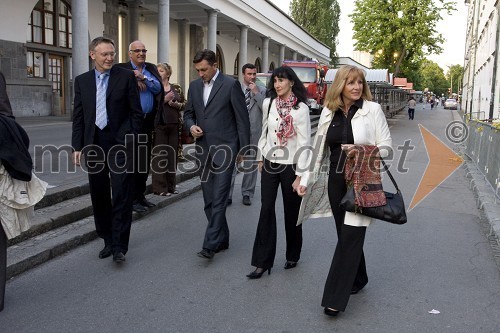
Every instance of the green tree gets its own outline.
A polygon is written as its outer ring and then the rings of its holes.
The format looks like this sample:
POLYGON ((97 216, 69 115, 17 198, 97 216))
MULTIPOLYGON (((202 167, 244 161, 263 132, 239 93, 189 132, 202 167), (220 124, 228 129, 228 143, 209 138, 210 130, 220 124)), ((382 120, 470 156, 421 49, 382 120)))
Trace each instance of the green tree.
POLYGON ((330 57, 332 63, 336 60, 336 41, 339 31, 339 25, 340 9, 337 0, 293 0, 290 4, 290 15, 295 22, 309 32, 313 36, 330 48, 330 57))
POLYGON ((355 49, 371 53, 374 57, 373 68, 388 68, 397 78, 403 70, 412 67, 422 61, 427 54, 439 54, 443 51, 440 45, 444 42, 443 36, 437 32, 436 25, 441 20, 443 14, 450 14, 454 9, 454 2, 443 0, 356 0, 354 12, 350 16, 354 25, 353 37, 356 41, 354 45, 355 49))
POLYGON ((421 63, 420 70, 421 82, 421 86, 417 87, 416 86, 416 90, 425 90, 426 87, 430 93, 432 92, 440 97, 442 94, 447 95, 447 90, 449 86, 449 81, 445 77, 443 69, 436 63, 430 60, 424 59, 421 63))
POLYGON ((449 82, 449 87, 451 88, 451 92, 453 93, 457 93, 458 94, 461 89, 460 84, 462 82, 463 74, 463 68, 462 66, 457 64, 458 65, 454 65, 450 66, 448 72, 447 71, 446 77, 449 82))

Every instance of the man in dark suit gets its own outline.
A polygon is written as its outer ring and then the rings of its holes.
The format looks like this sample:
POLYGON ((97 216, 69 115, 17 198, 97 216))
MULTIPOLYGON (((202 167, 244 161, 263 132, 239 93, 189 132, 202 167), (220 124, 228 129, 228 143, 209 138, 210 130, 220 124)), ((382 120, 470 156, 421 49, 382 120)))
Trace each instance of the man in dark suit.
MULTIPOLYGON (((252 147, 252 158, 243 162, 243 170, 244 173, 241 186, 242 200, 243 204, 249 206, 254 195, 257 178, 258 168, 256 162, 256 151, 262 130, 262 119, 263 115, 262 106, 263 101, 266 95, 266 88, 256 84, 256 76, 257 70, 255 65, 248 63, 242 66, 243 79, 242 86, 242 90, 245 97, 245 101, 249 116, 250 122, 250 143, 252 147)), ((236 167, 233 173, 230 191, 228 201, 228 205, 232 204, 232 195, 236 173, 236 167)))
POLYGON ((147 50, 143 42, 138 40, 133 42, 129 46, 129 62, 117 64, 118 66, 131 70, 135 75, 140 92, 140 102, 144 119, 138 140, 136 166, 134 175, 133 206, 133 210, 137 212, 145 212, 148 208, 156 206, 145 198, 146 184, 150 170, 152 135, 154 128, 154 120, 158 111, 162 113, 164 91, 161 78, 156 65, 146 62, 146 58, 147 50))
POLYGON ((240 83, 236 80, 222 74, 217 67, 216 56, 213 51, 205 49, 196 53, 193 62, 200 78, 191 82, 189 87, 187 103, 184 115, 185 126, 196 139, 196 152, 197 162, 200 167, 204 202, 204 208, 208 221, 202 251, 197 254, 201 257, 211 259, 217 251, 228 249, 229 243, 229 231, 225 214, 233 170, 238 153, 243 153, 242 148, 249 146, 250 130, 249 117, 240 83))
POLYGON ((143 116, 139 100, 139 92, 133 72, 113 65, 115 54, 115 48, 113 40, 103 37, 98 37, 91 42, 89 49, 95 68, 76 77, 74 84, 74 105, 72 138, 73 154, 73 163, 80 165, 82 152, 85 157, 89 178, 90 191, 97 234, 104 240, 105 245, 98 258, 105 258, 113 255, 113 262, 124 262, 128 246, 132 217, 133 159, 133 152, 136 136, 142 125, 143 116))

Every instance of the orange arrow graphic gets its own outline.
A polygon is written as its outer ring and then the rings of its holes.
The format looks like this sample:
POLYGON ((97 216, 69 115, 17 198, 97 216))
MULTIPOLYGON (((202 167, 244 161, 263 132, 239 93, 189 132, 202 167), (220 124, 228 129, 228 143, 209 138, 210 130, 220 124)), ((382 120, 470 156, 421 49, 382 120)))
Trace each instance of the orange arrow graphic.
POLYGON ((421 179, 416 192, 410 204, 408 211, 412 210, 417 205, 423 200, 442 183, 462 164, 464 160, 438 138, 435 136, 423 126, 419 123, 419 128, 424 141, 425 147, 429 158, 429 162, 422 178, 421 179))

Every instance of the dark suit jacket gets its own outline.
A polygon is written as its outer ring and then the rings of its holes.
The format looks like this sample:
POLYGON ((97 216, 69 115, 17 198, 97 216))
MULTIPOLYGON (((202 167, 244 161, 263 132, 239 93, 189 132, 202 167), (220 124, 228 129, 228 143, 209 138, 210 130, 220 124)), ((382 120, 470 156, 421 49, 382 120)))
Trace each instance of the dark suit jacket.
MULTIPOLYGON (((162 117, 163 113, 163 109, 164 91, 161 77, 157 69, 157 66, 149 62, 145 62, 145 68, 159 81, 162 88, 161 89, 160 93, 154 96, 154 101, 152 113, 155 114, 151 118, 151 122, 148 124, 142 124, 150 128, 148 129, 152 131, 154 123, 153 120, 161 121, 162 120, 157 118, 162 117)), ((134 71, 131 61, 124 63, 119 63, 115 65, 130 70, 134 71)))
MULTIPOLYGON (((108 119, 108 125, 115 137, 117 144, 125 144, 125 135, 130 134, 138 134, 142 126, 143 117, 141 108, 137 83, 133 73, 117 66, 113 66, 110 73, 106 95, 106 104, 108 119)), ((94 69, 80 75, 75 78, 74 89, 75 93, 74 102, 72 145, 75 151, 81 151, 83 147, 90 145, 94 143, 96 112, 96 82, 94 69)))
POLYGON ((241 84, 237 81, 219 72, 219 74, 214 82, 206 107, 203 101, 203 92, 204 86, 201 78, 191 82, 188 93, 188 97, 184 115, 185 128, 189 129, 193 125, 198 125, 203 130, 204 135, 196 140, 197 150, 197 156, 202 164, 205 164, 209 155, 209 150, 212 145, 219 151, 210 151, 210 157, 217 166, 225 167, 235 161, 237 155, 242 148, 248 147, 250 138, 250 128, 249 117, 245 102, 244 95, 242 91, 241 84))
POLYGON ((0 114, 13 118, 14 118, 12 111, 11 105, 6 91, 6 81, 4 76, 2 72, 0 72, 0 114))

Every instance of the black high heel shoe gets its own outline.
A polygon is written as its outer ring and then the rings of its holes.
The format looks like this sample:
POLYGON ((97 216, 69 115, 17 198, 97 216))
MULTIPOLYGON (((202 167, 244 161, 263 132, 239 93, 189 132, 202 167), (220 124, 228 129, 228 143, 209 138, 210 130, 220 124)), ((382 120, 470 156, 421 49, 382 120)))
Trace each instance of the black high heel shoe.
POLYGON ((262 271, 258 272, 257 271, 262 268, 257 268, 256 270, 252 272, 247 275, 246 276, 250 279, 257 279, 261 278, 263 274, 267 271, 268 271, 268 275, 272 274, 271 273, 271 268, 266 269, 262 269, 262 271))
POLYGON ((325 307, 324 309, 324 313, 329 316, 332 316, 333 317, 338 315, 340 311, 338 310, 333 309, 331 308, 325 307))

